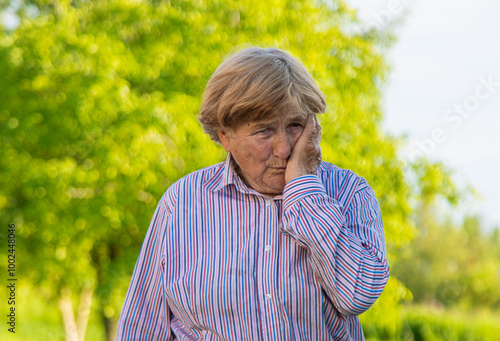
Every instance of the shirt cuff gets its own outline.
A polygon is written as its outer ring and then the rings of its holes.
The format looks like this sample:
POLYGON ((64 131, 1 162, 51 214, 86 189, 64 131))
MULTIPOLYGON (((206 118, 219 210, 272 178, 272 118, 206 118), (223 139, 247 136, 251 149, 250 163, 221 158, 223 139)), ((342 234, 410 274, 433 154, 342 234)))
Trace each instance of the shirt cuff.
POLYGON ((314 175, 305 175, 296 178, 289 182, 285 187, 283 193, 283 204, 284 210, 292 206, 299 201, 304 198, 312 195, 326 195, 326 191, 323 185, 318 176, 314 175))

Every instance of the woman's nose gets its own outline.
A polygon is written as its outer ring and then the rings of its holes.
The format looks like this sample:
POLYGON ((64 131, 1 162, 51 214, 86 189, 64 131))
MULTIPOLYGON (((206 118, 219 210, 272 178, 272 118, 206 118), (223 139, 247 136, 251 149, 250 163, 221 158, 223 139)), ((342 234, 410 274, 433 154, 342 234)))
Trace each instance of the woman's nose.
POLYGON ((290 156, 293 145, 293 138, 285 133, 279 133, 275 135, 274 146, 274 155, 279 158, 287 160, 289 156, 290 156))

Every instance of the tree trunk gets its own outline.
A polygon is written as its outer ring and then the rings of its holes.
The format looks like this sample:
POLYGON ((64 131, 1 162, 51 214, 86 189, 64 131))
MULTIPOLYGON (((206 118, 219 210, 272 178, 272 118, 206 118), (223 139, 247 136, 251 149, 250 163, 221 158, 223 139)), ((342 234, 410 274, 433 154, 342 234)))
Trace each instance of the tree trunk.
POLYGON ((79 309, 76 322, 73 310, 73 305, 71 299, 71 293, 70 289, 65 287, 61 291, 61 296, 59 302, 59 307, 62 314, 66 335, 66 341, 84 341, 89 318, 93 292, 93 288, 85 286, 82 290, 80 300, 79 309))
POLYGON ((116 329, 117 325, 116 321, 112 318, 109 318, 104 315, 104 313, 102 313, 102 317, 104 322, 106 334, 107 341, 113 341, 116 334, 116 329))
POLYGON ((66 334, 66 341, 79 341, 79 337, 75 320, 71 298, 71 291, 67 288, 63 288, 61 292, 61 297, 59 301, 59 307, 61 311, 65 328, 66 334))
POLYGON ((91 309, 92 300, 93 292, 93 288, 86 286, 84 286, 81 293, 79 309, 76 327, 77 325, 78 336, 80 341, 84 341, 89 318, 91 309))

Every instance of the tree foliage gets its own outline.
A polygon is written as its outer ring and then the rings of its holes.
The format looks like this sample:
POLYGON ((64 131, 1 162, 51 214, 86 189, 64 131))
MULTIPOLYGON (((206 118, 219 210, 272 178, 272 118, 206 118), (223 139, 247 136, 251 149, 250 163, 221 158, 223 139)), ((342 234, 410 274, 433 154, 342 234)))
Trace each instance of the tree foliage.
MULTIPOLYGON (((203 134, 196 117, 206 82, 226 54, 244 45, 273 46, 287 50, 302 60, 327 97, 328 111, 321 119, 323 130, 322 148, 324 159, 365 177, 374 189, 382 207, 390 264, 396 262, 395 250, 410 241, 414 231, 411 200, 419 195, 404 175, 408 167, 396 154, 401 142, 381 131, 381 91, 389 71, 379 43, 390 38, 351 30, 358 23, 354 12, 341 1, 328 2, 271 0, 265 2, 241 1, 143 1, 121 0, 95 1, 40 1, 25 3, 38 9, 31 17, 20 11, 21 25, 11 32, 4 29, 0 34, 0 132, 0 211, 5 220, 20 225, 18 247, 23 254, 21 271, 47 299, 57 299, 67 287, 76 293, 84 287, 95 288, 94 301, 106 322, 116 320, 154 207, 168 186, 184 174, 223 160, 226 154, 203 134)), ((402 284, 392 277, 390 289, 365 318, 388 321, 387 314, 398 314, 397 303, 406 295, 402 284)), ((449 176, 440 170, 433 173, 425 169, 418 185, 428 193, 443 193, 434 179, 449 176)))
POLYGON ((418 215, 420 231, 418 235, 405 249, 401 250, 398 260, 393 269, 393 273, 408 286, 412 293, 414 301, 418 303, 425 303, 445 307, 459 307, 466 310, 477 308, 497 310, 500 308, 500 294, 498 290, 500 286, 500 241, 498 229, 488 232, 482 231, 480 218, 473 216, 468 217, 458 226, 449 220, 440 223, 437 214, 431 207, 422 207, 418 215))

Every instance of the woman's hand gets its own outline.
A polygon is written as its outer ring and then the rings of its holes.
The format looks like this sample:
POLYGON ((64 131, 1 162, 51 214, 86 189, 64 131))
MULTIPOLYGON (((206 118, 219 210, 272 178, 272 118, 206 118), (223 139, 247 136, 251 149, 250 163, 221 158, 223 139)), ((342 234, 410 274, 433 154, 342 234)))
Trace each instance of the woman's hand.
POLYGON ((286 183, 298 177, 309 174, 316 174, 317 169, 321 163, 322 157, 320 145, 321 137, 321 128, 315 114, 310 114, 303 132, 300 138, 299 138, 292 151, 286 167, 285 178, 286 183))

